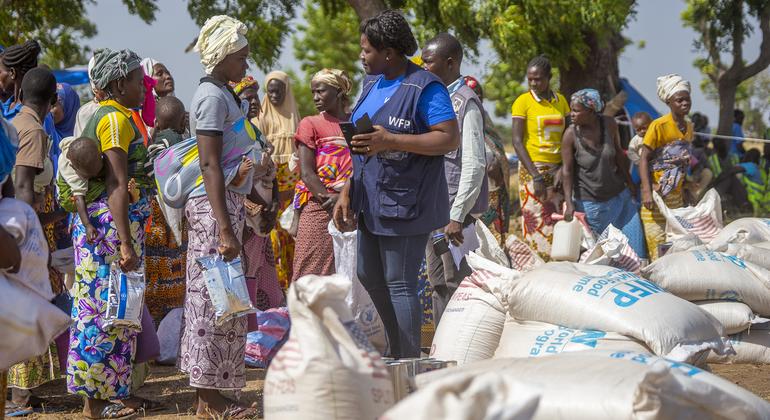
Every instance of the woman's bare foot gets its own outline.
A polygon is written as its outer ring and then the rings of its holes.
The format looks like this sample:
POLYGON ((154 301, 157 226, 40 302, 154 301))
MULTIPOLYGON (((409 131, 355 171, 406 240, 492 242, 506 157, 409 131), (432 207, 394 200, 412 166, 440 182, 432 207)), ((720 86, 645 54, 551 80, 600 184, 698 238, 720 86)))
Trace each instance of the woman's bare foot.
POLYGON ((256 417, 258 413, 255 406, 245 407, 240 405, 236 402, 225 397, 219 391, 212 389, 197 389, 198 400, 196 402, 196 417, 201 418, 209 419, 220 418, 245 419, 256 417))

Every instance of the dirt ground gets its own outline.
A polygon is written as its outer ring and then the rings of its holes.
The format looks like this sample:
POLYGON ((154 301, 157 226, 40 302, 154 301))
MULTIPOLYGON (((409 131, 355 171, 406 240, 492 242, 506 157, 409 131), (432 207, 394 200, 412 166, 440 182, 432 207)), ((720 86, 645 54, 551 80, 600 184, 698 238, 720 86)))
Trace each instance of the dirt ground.
MULTIPOLYGON (((141 396, 164 404, 164 409, 148 414, 147 418, 158 419, 172 419, 195 418, 191 407, 194 399, 194 393, 187 385, 186 377, 173 367, 153 366, 151 376, 144 387, 137 393, 141 396)), ((770 365, 711 365, 713 372, 755 393, 765 399, 770 401, 770 365)), ((64 380, 59 380, 40 388, 36 395, 46 399, 54 406, 64 410, 52 413, 37 413, 27 418, 34 419, 82 419, 80 412, 81 400, 64 392, 64 380)), ((248 383, 246 388, 239 397, 244 401, 257 402, 261 413, 262 395, 262 387, 265 371, 258 369, 249 369, 247 373, 248 383)))

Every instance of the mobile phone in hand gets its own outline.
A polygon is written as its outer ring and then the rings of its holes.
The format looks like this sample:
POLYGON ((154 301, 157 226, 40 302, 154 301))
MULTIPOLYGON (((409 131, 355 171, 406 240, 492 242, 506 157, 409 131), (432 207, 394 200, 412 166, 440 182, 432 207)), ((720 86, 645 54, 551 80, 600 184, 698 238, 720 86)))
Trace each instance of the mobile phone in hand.
POLYGON ((364 134, 373 132, 374 130, 373 126, 368 113, 366 113, 355 122, 355 126, 356 134, 364 134))
POLYGON ((347 144, 349 148, 352 148, 351 144, 353 136, 356 134, 356 128, 353 122, 347 121, 344 122, 340 122, 339 125, 344 137, 347 144))

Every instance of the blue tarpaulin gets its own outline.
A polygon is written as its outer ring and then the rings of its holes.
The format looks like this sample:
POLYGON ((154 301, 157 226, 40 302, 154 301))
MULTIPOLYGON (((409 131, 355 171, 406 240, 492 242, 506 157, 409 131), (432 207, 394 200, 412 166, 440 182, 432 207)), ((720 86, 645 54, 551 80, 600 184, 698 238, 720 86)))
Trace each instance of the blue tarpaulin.
POLYGON ((626 78, 621 78, 620 81, 622 90, 627 93, 627 99, 624 106, 629 119, 637 112, 643 111, 649 113, 653 119, 660 117, 660 113, 643 97, 639 91, 634 88, 626 78))
POLYGON ((89 79, 88 74, 86 69, 67 69, 65 70, 53 70, 53 74, 55 75, 57 82, 62 83, 67 83, 71 85, 80 85, 89 83, 89 79))

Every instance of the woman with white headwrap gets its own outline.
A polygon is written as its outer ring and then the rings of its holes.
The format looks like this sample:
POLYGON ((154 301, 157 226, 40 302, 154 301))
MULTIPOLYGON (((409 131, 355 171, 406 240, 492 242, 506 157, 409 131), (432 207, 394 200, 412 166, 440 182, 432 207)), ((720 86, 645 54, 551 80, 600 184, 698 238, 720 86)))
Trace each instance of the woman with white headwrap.
POLYGON ((671 112, 651 122, 643 139, 639 164, 641 183, 642 205, 641 214, 650 260, 659 258, 659 246, 666 241, 665 231, 666 220, 653 201, 653 191, 661 196, 668 208, 678 208, 683 206, 682 186, 690 160, 691 143, 693 139, 693 125, 687 117, 691 107, 690 83, 677 74, 671 74, 657 78, 657 92, 660 99, 669 106, 671 112))
POLYGON ((244 418, 256 416, 256 409, 238 406, 220 393, 224 390, 242 389, 245 385, 245 350, 247 321, 244 316, 220 323, 216 322, 214 309, 208 294, 202 272, 195 259, 208 255, 215 249, 227 261, 240 256, 244 223, 244 199, 253 189, 251 173, 241 184, 226 183, 224 173, 230 167, 239 165, 244 156, 256 148, 258 133, 242 112, 240 100, 228 83, 240 81, 248 68, 249 46, 246 38, 247 28, 243 23, 233 18, 219 15, 208 19, 201 30, 195 48, 200 55, 206 74, 197 88, 190 106, 190 131, 196 138, 203 183, 190 192, 185 209, 188 223, 187 284, 184 311, 185 322, 180 349, 181 369, 190 376, 190 385, 197 390, 197 413, 200 418, 244 418))
POLYGON ((144 73, 148 76, 154 79, 156 83, 153 92, 156 99, 169 95, 173 96, 175 87, 174 79, 167 67, 162 63, 150 57, 142 59, 141 63, 144 73))
MULTIPOLYGON (((299 176, 290 166, 290 162, 296 154, 296 149, 294 137, 299 121, 299 115, 288 75, 281 71, 273 71, 266 76, 264 86, 266 94, 262 102, 262 112, 258 118, 257 125, 274 149, 272 156, 276 165, 280 207, 282 213, 290 204, 296 183, 299 181, 299 176)), ((284 289, 288 288, 289 281, 292 277, 292 265, 294 257, 294 241, 291 235, 278 225, 270 234, 276 261, 276 267, 280 284, 284 289)))
POLYGON ((309 274, 324 275, 334 274, 335 270, 332 239, 328 232, 328 227, 333 209, 342 188, 352 173, 352 164, 350 153, 339 125, 340 122, 349 120, 349 115, 347 111, 352 82, 344 71, 333 69, 323 69, 315 74, 311 81, 311 90, 315 106, 320 114, 304 118, 300 123, 295 136, 301 169, 302 179, 296 186, 292 205, 300 214, 294 254, 292 281, 309 274))

